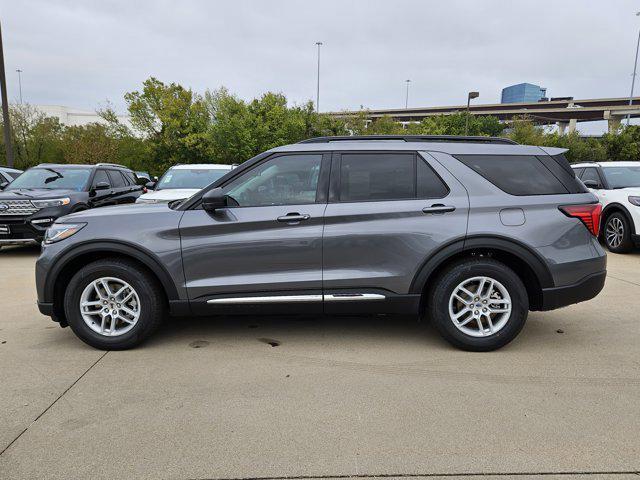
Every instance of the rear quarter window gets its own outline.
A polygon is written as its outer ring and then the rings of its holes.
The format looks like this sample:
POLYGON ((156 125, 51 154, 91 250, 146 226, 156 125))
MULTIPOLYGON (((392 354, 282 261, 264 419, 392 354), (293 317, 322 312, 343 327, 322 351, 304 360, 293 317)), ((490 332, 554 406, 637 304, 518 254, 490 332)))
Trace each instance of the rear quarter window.
POLYGON ((535 156, 513 155, 457 155, 457 159, 503 191, 510 194, 519 196, 565 194, 570 192, 557 177, 535 156))

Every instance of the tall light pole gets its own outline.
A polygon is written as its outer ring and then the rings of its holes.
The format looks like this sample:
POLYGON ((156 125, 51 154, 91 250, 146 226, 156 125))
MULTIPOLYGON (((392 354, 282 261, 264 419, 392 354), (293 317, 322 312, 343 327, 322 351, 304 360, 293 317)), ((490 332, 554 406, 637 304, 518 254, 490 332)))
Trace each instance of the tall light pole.
POLYGON ((22 91, 21 80, 21 76, 22 70, 20 69, 16 69, 17 74, 18 72, 19 88, 19 103, 21 104, 23 103, 22 98, 22 91))
POLYGON ((405 79, 406 86, 405 105, 405 109, 409 108, 408 107, 409 91, 409 86, 412 80, 408 79, 406 81, 405 79))
POLYGON ((316 42, 317 48, 317 84, 316 105, 316 112, 319 113, 319 104, 320 82, 320 48, 323 44, 323 42, 316 42))
POLYGON ((468 98, 466 111, 465 122, 465 136, 469 135, 468 134, 468 124, 470 113, 470 102, 471 100, 479 97, 479 92, 475 91, 473 91, 468 93, 468 98))
POLYGON ((5 75, 4 58, 1 27, 0 28, 0 94, 2 105, 3 125, 7 164, 8 167, 13 167, 14 163, 13 150, 11 142, 9 113, 7 95, 6 77, 5 75))
MULTIPOLYGON (((638 52, 640 48, 640 31, 639 31, 636 49, 635 55, 633 75, 632 78, 631 90, 629 100, 629 106, 632 106, 636 74, 638 57, 638 52)), ((627 116, 627 127, 630 123, 630 113, 627 116)), ((636 12, 636 16, 640 16, 640 12, 636 12)))

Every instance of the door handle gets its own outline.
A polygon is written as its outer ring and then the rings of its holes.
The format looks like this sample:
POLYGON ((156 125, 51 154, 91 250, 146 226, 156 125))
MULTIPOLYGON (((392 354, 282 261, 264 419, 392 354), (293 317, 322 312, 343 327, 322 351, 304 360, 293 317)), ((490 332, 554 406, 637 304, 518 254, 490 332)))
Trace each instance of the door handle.
POLYGON ((442 214, 455 211, 456 208, 453 206, 449 206, 442 204, 434 204, 429 207, 422 208, 422 212, 426 214, 442 214))
POLYGON ((283 216, 277 217, 277 222, 296 223, 301 221, 308 220, 311 216, 307 214, 291 213, 287 213, 289 214, 283 216))

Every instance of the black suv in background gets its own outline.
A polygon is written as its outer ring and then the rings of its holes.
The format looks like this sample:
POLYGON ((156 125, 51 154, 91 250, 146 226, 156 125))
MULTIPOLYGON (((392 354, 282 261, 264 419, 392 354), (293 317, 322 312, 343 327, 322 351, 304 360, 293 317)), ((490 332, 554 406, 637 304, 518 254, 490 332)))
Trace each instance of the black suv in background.
POLYGON ((42 241, 46 230, 57 218, 72 213, 92 208, 118 204, 133 203, 144 192, 136 175, 129 169, 121 165, 101 163, 96 165, 42 164, 26 171, 0 192, 0 245, 38 243, 42 241))

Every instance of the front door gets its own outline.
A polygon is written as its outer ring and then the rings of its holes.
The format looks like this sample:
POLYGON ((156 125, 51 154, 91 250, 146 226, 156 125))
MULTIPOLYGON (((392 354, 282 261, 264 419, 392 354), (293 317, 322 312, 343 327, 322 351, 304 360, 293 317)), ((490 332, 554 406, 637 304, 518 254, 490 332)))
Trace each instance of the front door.
POLYGON ((319 181, 330 164, 330 156, 314 153, 304 154, 276 154, 236 177, 222 187, 233 205, 212 213, 202 209, 186 210, 180 224, 180 230, 186 284, 192 307, 196 313, 220 311, 220 307, 227 311, 227 307, 281 305, 300 305, 304 311, 322 311, 322 242, 323 216, 326 205, 326 194, 327 182, 319 181))

